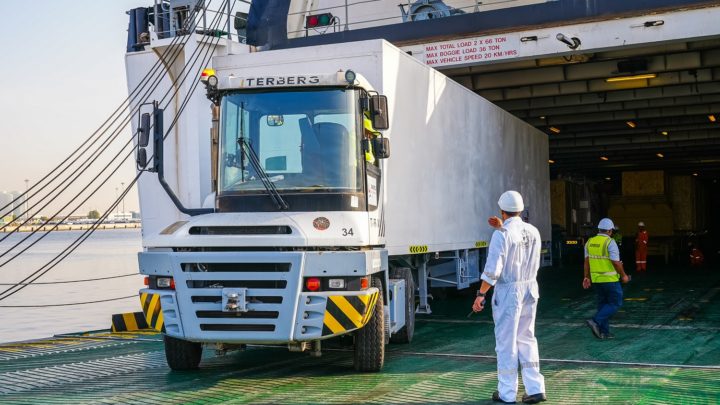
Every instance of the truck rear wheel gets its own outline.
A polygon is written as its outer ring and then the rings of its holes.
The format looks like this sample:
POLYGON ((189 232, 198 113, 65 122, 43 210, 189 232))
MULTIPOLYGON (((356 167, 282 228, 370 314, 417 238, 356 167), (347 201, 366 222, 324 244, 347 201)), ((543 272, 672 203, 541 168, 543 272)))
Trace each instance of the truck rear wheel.
POLYGON ((393 343, 411 343, 414 334, 415 322, 415 286, 411 268, 395 268, 390 270, 390 279, 401 279, 405 280, 405 326, 395 333, 391 335, 390 340, 393 343))
POLYGON ((354 357, 353 362, 355 370, 365 372, 376 372, 381 370, 384 363, 385 341, 384 300, 382 283, 380 279, 373 277, 371 286, 380 289, 378 298, 371 317, 367 324, 362 328, 356 331, 354 335, 354 357))
POLYGON ((201 343, 192 342, 164 335, 163 336, 166 358, 168 364, 171 369, 177 371, 197 369, 201 360, 202 351, 202 347, 201 343))

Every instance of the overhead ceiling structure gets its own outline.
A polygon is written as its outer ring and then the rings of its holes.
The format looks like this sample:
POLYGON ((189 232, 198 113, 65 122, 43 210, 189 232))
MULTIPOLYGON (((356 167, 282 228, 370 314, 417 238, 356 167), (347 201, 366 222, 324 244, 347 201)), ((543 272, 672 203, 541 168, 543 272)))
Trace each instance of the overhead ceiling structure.
POLYGON ((297 38, 280 41, 273 47, 293 47, 379 38, 386 38, 423 62, 440 70, 468 88, 548 134, 550 145, 551 174, 583 174, 607 178, 623 171, 662 169, 670 172, 720 178, 720 24, 720 0, 606 0, 600 1, 550 0, 531 3, 507 0, 507 8, 483 12, 467 12, 460 15, 297 38))
POLYGON ((658 169, 715 176, 720 174, 720 39, 580 55, 450 69, 443 71, 462 84, 547 133, 550 140, 550 156, 552 172, 576 172, 604 176, 627 170, 658 169))

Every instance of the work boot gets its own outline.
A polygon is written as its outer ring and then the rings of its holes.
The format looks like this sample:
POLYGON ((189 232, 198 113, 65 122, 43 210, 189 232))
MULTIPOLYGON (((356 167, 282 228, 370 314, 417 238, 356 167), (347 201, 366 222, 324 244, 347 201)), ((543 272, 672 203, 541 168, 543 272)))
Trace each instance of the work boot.
POLYGON ((539 394, 527 395, 523 395, 522 400, 523 403, 530 404, 535 404, 537 403, 546 401, 547 399, 546 395, 543 393, 537 393, 539 394))
POLYGON ((495 391, 492 396, 492 400, 495 402, 510 404, 514 404, 517 402, 513 401, 511 402, 505 401, 500 398, 499 391, 495 391))
POLYGON ((616 337, 613 334, 608 332, 609 333, 605 333, 601 334, 601 339, 613 339, 616 337))
POLYGON ((597 323, 593 320, 592 319, 588 319, 587 321, 586 319, 586 323, 591 330, 594 335, 599 339, 602 339, 602 335, 599 329, 599 327, 597 323))

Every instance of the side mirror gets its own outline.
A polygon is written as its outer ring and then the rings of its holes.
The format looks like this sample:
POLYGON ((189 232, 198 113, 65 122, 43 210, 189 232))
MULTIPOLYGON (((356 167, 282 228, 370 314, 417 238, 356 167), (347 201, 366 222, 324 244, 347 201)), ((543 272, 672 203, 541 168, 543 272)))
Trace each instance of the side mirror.
POLYGON ((139 148, 136 155, 136 161, 138 169, 142 170, 146 168, 148 163, 147 160, 147 153, 145 148, 139 148))
POLYGON ((140 125, 138 131, 138 146, 143 148, 148 146, 149 140, 151 118, 149 113, 145 113, 141 115, 140 125))
POLYGON ((387 102, 387 97, 383 95, 374 95, 370 97, 370 111, 373 128, 377 130, 385 130, 389 128, 389 116, 387 102))
POLYGON ((148 164, 147 159, 147 153, 146 148, 149 143, 149 138, 151 122, 151 118, 149 113, 145 113, 141 115, 140 120, 138 131, 137 148, 136 159, 136 163, 138 170, 145 170, 148 164))
POLYGON ((374 154, 377 159, 385 159, 390 157, 390 142, 388 138, 382 137, 377 137, 373 139, 373 150, 374 154))

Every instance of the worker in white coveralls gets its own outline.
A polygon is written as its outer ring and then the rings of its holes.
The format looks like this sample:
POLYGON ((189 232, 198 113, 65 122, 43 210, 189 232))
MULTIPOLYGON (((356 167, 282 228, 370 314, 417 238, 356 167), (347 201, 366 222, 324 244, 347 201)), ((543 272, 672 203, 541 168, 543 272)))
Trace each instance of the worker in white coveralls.
POLYGON ((495 286, 492 302, 492 310, 495 326, 498 379, 498 390, 493 393, 492 401, 504 403, 515 403, 518 389, 518 366, 520 366, 526 393, 522 398, 522 402, 532 404, 546 401, 544 378, 540 372, 538 344, 534 333, 536 312, 539 294, 536 278, 540 263, 541 239, 539 232, 533 225, 523 222, 519 215, 524 209, 522 196, 517 191, 505 191, 498 201, 502 218, 490 217, 487 222, 496 229, 491 238, 486 264, 481 278, 482 282, 473 306, 473 311, 478 312, 483 310, 485 303, 485 296, 490 288, 495 286))

